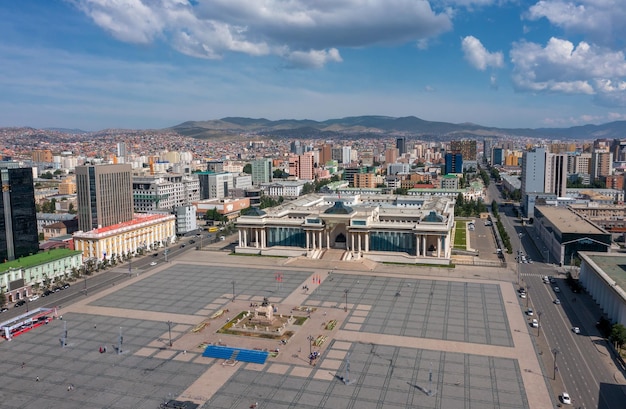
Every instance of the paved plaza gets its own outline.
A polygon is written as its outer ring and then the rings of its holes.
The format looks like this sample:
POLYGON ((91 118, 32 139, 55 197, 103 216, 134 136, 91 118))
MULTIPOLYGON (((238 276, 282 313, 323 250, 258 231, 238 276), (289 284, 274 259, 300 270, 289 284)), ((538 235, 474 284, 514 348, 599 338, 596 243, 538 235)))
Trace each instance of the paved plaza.
POLYGON ((0 396, 1 408, 156 408, 167 399, 189 400, 200 404, 202 408, 249 408, 258 402, 258 408, 520 408, 539 409, 553 406, 511 281, 479 278, 469 272, 466 277, 439 277, 441 268, 422 269, 383 265, 374 267, 339 262, 334 270, 320 263, 292 263, 281 258, 230 256, 215 252, 189 252, 184 261, 165 263, 58 310, 62 317, 0 346, 0 370, 3 374, 0 396), (216 333, 227 321, 266 298, 277 308, 276 314, 308 316, 305 324, 291 327, 293 334, 284 346, 278 340, 216 333), (225 365, 225 361, 201 356, 206 346, 212 345, 279 351, 263 365, 240 362, 225 365), (321 346, 311 346, 310 338, 327 337, 321 346), (319 352, 321 358, 310 362, 309 351, 319 352), (335 319, 338 324, 329 330, 326 324, 335 319), (65 348, 59 341, 68 333, 65 348))

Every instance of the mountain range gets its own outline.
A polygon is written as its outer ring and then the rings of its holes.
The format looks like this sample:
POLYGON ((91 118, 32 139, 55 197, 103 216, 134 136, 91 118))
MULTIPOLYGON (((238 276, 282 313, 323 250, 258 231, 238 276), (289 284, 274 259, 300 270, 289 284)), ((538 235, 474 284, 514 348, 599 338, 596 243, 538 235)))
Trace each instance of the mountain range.
POLYGON ((599 125, 587 125, 564 128, 505 128, 487 127, 471 123, 456 123, 428 121, 413 116, 403 117, 374 116, 356 116, 322 121, 285 119, 274 121, 262 118, 257 119, 238 117, 228 117, 220 119, 203 121, 188 121, 167 129, 183 135, 199 139, 257 135, 276 138, 324 138, 329 139, 347 137, 354 138, 390 136, 411 136, 426 140, 447 140, 465 138, 502 137, 522 137, 546 139, 571 140, 618 139, 626 137, 626 121, 617 121, 599 125))

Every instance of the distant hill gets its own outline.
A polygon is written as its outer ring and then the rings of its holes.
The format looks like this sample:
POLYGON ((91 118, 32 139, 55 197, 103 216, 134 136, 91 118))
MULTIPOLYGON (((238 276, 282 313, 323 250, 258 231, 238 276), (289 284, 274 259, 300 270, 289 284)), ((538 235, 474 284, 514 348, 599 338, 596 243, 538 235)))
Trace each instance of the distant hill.
POLYGON ((216 138, 237 135, 257 135, 278 138, 324 138, 347 137, 413 136, 428 139, 443 139, 491 137, 508 137, 512 136, 568 140, 608 138, 613 139, 626 138, 626 121, 620 121, 599 125, 588 125, 566 128, 512 129, 488 127, 470 123, 456 124, 452 123, 428 121, 413 116, 403 117, 373 116, 358 116, 323 121, 286 119, 274 121, 263 118, 255 119, 251 118, 229 117, 215 120, 199 121, 190 121, 168 128, 183 135, 201 139, 216 138))
POLYGON ((55 128, 43 128, 46 130, 63 133, 72 134, 86 134, 90 132, 78 129, 55 128))

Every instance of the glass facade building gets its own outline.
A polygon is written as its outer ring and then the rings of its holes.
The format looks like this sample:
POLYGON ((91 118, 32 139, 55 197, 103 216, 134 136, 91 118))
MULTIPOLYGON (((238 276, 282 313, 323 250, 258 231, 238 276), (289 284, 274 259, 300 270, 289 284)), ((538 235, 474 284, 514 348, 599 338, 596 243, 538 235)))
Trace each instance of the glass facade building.
POLYGON ((7 261, 37 253, 39 249, 32 168, 0 168, 0 176, 2 187, 2 195, 0 195, 0 260, 7 261))

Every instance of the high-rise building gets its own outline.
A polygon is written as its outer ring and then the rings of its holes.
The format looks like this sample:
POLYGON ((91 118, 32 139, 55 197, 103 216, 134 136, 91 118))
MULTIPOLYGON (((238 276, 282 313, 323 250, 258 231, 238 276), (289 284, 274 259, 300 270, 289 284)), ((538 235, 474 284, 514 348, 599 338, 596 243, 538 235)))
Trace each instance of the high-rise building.
POLYGON ((53 151, 45 149, 47 150, 33 150, 32 153, 32 161, 35 163, 48 163, 53 162, 53 157, 52 152, 53 151))
POLYGON ((546 153, 546 163, 544 187, 544 192, 554 194, 558 197, 564 197, 566 193, 567 173, 567 154, 560 154, 546 153))
POLYGON ((294 176, 301 180, 315 180, 314 165, 314 157, 312 152, 308 152, 302 155, 294 156, 289 157, 289 172, 290 176, 294 176))
POLYGON ((290 152, 297 155, 300 155, 304 153, 304 148, 299 140, 295 140, 290 143, 290 152))
POLYGON ((463 173, 463 158, 461 153, 458 152, 454 153, 445 153, 445 175, 450 174, 463 173))
POLYGON ((252 184, 259 187, 261 183, 269 183, 272 179, 273 174, 272 171, 272 160, 269 158, 265 158, 261 159, 258 159, 251 162, 252 180, 252 184))
POLYGON ((504 162, 504 152, 503 148, 499 147, 493 147, 491 151, 491 164, 494 165, 502 165, 504 162))
POLYGON ((231 173, 215 173, 209 174, 208 181, 208 199, 223 199, 229 197, 230 191, 233 187, 234 183, 234 175, 231 173))
POLYGON ((591 161, 591 179, 592 183, 598 181, 604 182, 607 176, 612 175, 612 170, 613 154, 607 149, 596 149, 592 152, 591 161))
POLYGON ((541 147, 537 147, 529 151, 525 151, 522 156, 522 164, 521 191, 522 195, 533 192, 543 193, 545 184, 546 152, 545 148, 541 147))
POLYGON ((398 153, 398 148, 389 148, 385 150, 385 162, 388 164, 394 163, 397 161, 398 153))
POLYGON ((323 144, 323 145, 320 152, 320 160, 319 158, 320 165, 324 165, 328 162, 332 160, 333 160, 332 155, 332 145, 330 144, 323 144))
POLYGON ((200 184, 197 175, 169 174, 143 176, 133 177, 132 182, 134 209, 137 212, 144 213, 162 211, 172 211, 179 207, 187 206, 200 199, 200 184))
POLYGON ((127 152, 126 143, 124 142, 120 142, 118 143, 117 144, 117 155, 119 162, 124 163, 126 162, 127 152))
POLYGON ((32 254, 36 254, 39 250, 37 223, 34 192, 33 172, 32 168, 20 168, 6 167, 0 164, 0 179, 2 186, 2 192, 0 196, 0 261, 9 261, 32 254))
POLYGON ((76 177, 79 229, 86 232, 98 228, 105 227, 132 220, 133 216, 133 199, 131 165, 127 164, 77 166, 75 170, 76 177))
POLYGON ((352 150, 350 146, 346 146, 342 147, 342 162, 344 165, 349 164, 352 162, 352 150))
POLYGON ((224 172, 224 162, 222 161, 208 161, 207 164, 207 171, 217 173, 224 172))
POLYGON ((407 152, 406 149, 406 138, 404 137, 400 137, 396 138, 396 148, 398 149, 398 153, 400 157, 401 156, 403 155, 407 152))
POLYGON ((450 146, 450 152, 458 152, 462 154, 463 160, 468 161, 476 161, 477 157, 477 144, 476 140, 462 140, 458 141, 451 141, 450 146))

